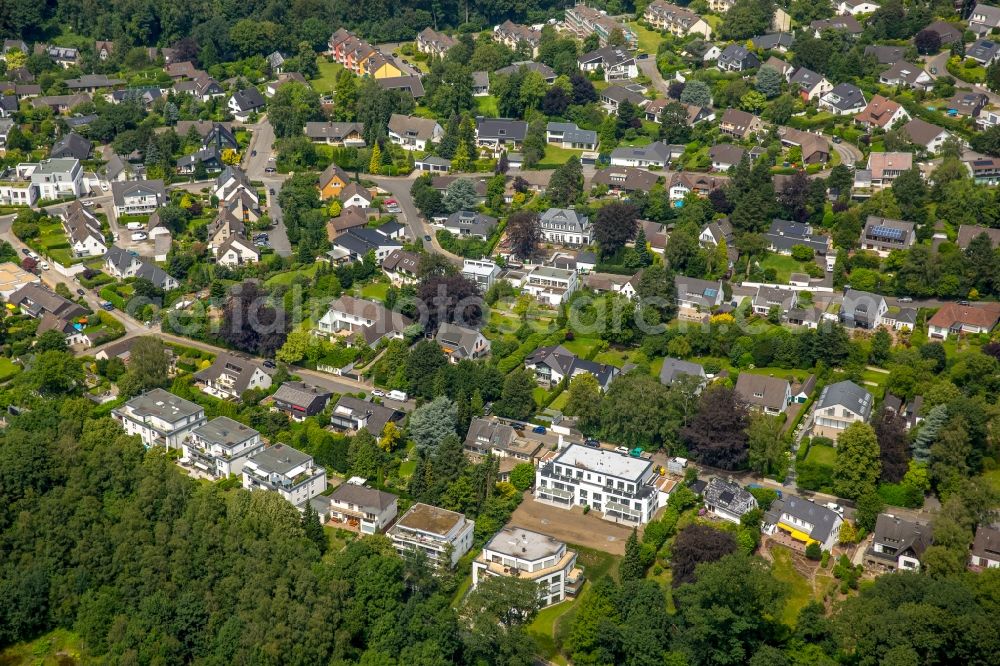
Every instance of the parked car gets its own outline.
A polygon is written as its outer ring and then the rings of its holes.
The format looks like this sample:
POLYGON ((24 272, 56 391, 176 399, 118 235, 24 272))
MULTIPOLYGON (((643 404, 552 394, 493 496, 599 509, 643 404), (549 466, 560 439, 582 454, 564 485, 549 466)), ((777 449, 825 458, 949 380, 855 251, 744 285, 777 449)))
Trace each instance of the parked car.
POLYGON ((82 202, 84 206, 89 207, 93 207, 96 203, 92 200, 87 199, 89 200, 85 200, 82 202))
POLYGON ((914 300, 913 299, 912 297, 905 296, 897 299, 899 303, 910 303, 914 300))
POLYGON ((82 289, 77 289, 76 292, 79 296, 83 296, 85 295, 85 291, 82 289))
POLYGON ((385 397, 385 392, 379 389, 374 389, 371 391, 371 395, 377 397, 385 397))
POLYGON ((39 262, 39 266, 40 266, 42 270, 46 270, 46 271, 50 269, 50 265, 45 261, 43 260, 39 262))
POLYGON ((628 455, 629 451, 627 447, 621 446, 619 446, 615 448, 615 452, 618 453, 625 455, 628 455))
POLYGON ((256 150, 252 150, 251 152, 251 156, 254 157, 257 155, 257 151, 256 150))
POLYGON ((840 505, 836 503, 830 502, 826 502, 825 507, 843 517, 844 512, 844 508, 840 505))
POLYGON ((263 361, 262 365, 266 368, 272 369, 276 367, 276 365, 274 361, 270 359, 267 359, 263 361))
POLYGON ((110 302, 106 301, 100 304, 101 308, 107 311, 111 311, 115 310, 115 306, 110 302))
POLYGON ((27 248, 22 248, 21 252, 26 256, 30 256, 30 250, 27 248))
POLYGON ((587 447, 598 449, 600 448, 600 444, 598 440, 593 438, 586 438, 583 443, 587 447))
POLYGON ((131 235, 131 239, 134 241, 142 241, 147 239, 148 235, 144 232, 136 232, 131 235))
POLYGON ((270 166, 265 168, 265 173, 275 173, 276 171, 277 170, 273 167, 270 166))
POLYGON ((269 190, 269 194, 271 195, 275 195, 275 191, 274 188, 270 188, 269 190))
POLYGON ((430 242, 431 240, 431 236, 429 235, 425 235, 424 237, 424 241, 426 242, 430 242))
POLYGON ((532 428, 532 432, 536 434, 545 434, 547 429, 543 426, 534 426, 536 427, 532 428))

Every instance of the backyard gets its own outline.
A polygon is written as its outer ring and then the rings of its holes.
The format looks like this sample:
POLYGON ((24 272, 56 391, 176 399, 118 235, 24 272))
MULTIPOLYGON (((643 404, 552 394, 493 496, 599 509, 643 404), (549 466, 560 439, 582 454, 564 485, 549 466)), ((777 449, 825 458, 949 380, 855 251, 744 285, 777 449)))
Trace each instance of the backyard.
POLYGON ((555 169, 564 164, 573 156, 579 157, 584 151, 580 150, 562 148, 553 144, 547 144, 545 148, 545 154, 543 158, 537 165, 537 169, 555 169))
POLYGON ((790 256, 770 253, 760 262, 761 269, 765 271, 770 268, 776 272, 776 283, 788 283, 791 273, 805 273, 807 265, 812 262, 800 262, 790 256))
POLYGON ((39 235, 27 241, 28 245, 41 255, 57 262, 62 265, 68 266, 81 260, 74 258, 61 223, 57 218, 48 218, 38 221, 39 235))
POLYGON ((309 82, 316 91, 322 94, 331 94, 335 91, 336 78, 339 72, 344 67, 338 63, 327 62, 326 58, 318 57, 317 64, 320 75, 309 82))
POLYGON ((641 51, 656 56, 659 45, 663 38, 659 33, 643 26, 635 21, 633 21, 628 24, 636 33, 638 40, 638 46, 641 51))

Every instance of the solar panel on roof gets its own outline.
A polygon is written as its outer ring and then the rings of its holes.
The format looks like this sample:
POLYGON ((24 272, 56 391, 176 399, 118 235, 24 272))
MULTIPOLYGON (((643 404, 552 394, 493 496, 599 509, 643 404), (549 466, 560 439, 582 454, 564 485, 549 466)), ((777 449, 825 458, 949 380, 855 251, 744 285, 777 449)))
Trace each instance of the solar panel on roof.
POLYGON ((703 295, 708 298, 714 298, 718 295, 718 290, 713 288, 708 288, 704 290, 703 295))
POLYGON ((901 229, 878 225, 872 228, 872 234, 895 240, 902 240, 904 236, 904 231, 901 229))

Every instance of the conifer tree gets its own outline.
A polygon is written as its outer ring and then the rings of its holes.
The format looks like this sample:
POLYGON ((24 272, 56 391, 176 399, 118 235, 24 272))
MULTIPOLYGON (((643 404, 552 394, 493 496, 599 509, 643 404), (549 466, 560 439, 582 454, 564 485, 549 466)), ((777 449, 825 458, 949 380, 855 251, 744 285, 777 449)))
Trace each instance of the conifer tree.
POLYGON ((306 536, 314 542, 322 555, 327 551, 329 544, 318 514, 310 503, 306 501, 306 507, 301 519, 301 523, 306 536))
POLYGON ((381 150, 379 145, 376 141, 373 146, 369 166, 369 173, 376 175, 380 173, 382 164, 381 163, 381 150))
POLYGON ((626 544, 624 557, 620 566, 620 578, 623 583, 634 580, 639 580, 643 578, 645 573, 644 567, 641 560, 641 548, 638 539, 635 527, 627 540, 626 544))

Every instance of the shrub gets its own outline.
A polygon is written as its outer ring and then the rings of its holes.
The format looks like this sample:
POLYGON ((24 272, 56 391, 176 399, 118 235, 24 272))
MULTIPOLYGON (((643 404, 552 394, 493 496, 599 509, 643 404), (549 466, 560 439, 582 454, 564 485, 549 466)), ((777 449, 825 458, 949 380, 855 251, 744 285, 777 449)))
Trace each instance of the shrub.
POLYGON ((818 542, 810 542, 805 549, 805 554, 808 559, 815 561, 821 560, 823 555, 823 550, 818 542))

